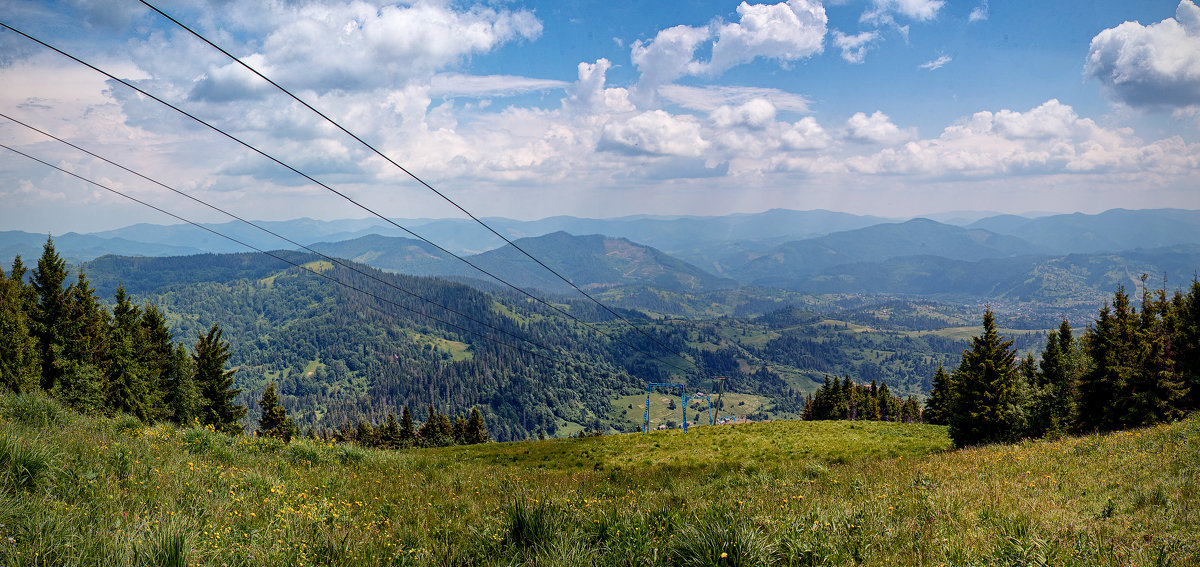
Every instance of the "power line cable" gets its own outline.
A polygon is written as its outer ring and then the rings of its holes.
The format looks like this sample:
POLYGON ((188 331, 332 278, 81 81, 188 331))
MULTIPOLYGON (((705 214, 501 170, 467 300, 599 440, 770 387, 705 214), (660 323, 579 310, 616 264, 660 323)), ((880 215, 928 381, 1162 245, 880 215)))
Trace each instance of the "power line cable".
POLYGON ((355 140, 375 154, 406 174, 418 183, 434 193, 481 226, 533 261, 610 314, 667 350, 670 348, 651 335, 635 325, 630 321, 589 294, 558 272, 531 254, 424 180, 383 153, 374 146, 349 130, 287 89, 180 21, 164 12, 146 0, 139 0, 146 6, 226 56, 316 114, 339 130, 355 140))
POLYGON ((202 200, 79 146, 0 112, 1 117, 68 146, 197 203, 305 250, 324 259, 337 264, 407 295, 418 299, 490 329, 549 351, 555 350, 524 337, 521 337, 430 299, 385 280, 357 267, 352 263, 345 263, 341 259, 329 256, 310 247, 300 243, 202 200))
MULTIPOLYGON (((1 143, 0 147, 90 184, 172 217, 176 219, 278 260, 309 272, 342 286, 416 315, 424 317, 506 347, 548 360, 558 362, 564 362, 551 356, 507 343, 470 329, 400 304, 371 292, 342 281, 329 275, 232 237, 127 194, 1 143)), ((369 305, 367 306, 387 316, 391 315, 380 309, 369 305)), ((542 347, 553 352, 552 348, 542 347)))
MULTIPOLYGON (((0 21, 1 26, 97 72, 189 118, 323 188, 348 201, 363 210, 414 237, 419 239, 516 291, 521 294, 554 310, 576 322, 627 346, 663 364, 684 372, 688 370, 649 352, 592 324, 582 320, 567 311, 536 296, 505 280, 435 243, 358 202, 341 192, 231 134, 188 112, 122 79, 52 45, 0 21)), ((661 345, 661 343, 648 334, 634 326, 632 327, 661 345)), ((687 362, 700 371, 699 366, 685 358, 687 362)))

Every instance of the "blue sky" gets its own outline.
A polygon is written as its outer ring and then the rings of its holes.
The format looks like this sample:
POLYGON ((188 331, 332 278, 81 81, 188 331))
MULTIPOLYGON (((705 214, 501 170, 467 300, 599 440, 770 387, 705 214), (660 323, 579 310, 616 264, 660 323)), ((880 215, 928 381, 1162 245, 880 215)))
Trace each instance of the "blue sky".
MULTIPOLYGON (((381 3, 358 1, 268 2, 231 0, 156 4, 293 90, 478 215, 531 219, 560 214, 601 217, 635 214, 723 214, 776 208, 829 209, 899 218, 954 210, 1096 212, 1111 208, 1200 207, 1200 10, 1192 1, 1082 2, 908 0, 750 2, 593 0, 381 3)), ((38 1, 3 0, 0 20, 89 61, 216 124, 392 218, 453 217, 457 211, 138 2, 102 0, 38 1)), ((262 219, 363 217, 361 210, 68 60, 3 30, 0 42, 0 111, 248 218, 262 219)), ((0 154, 0 228, 59 233, 174 221, 6 151, 0 154)), ((135 178, 0 118, 2 142, 196 220, 223 220, 135 178)))

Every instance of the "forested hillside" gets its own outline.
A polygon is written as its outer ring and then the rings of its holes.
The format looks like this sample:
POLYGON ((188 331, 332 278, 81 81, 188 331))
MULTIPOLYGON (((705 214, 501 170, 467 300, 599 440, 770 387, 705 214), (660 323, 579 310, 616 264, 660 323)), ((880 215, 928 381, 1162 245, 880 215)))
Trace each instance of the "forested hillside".
MULTIPOLYGON (((252 418, 258 414, 255 402, 268 382, 278 383, 281 403, 302 427, 332 427, 361 418, 377 423, 408 405, 418 414, 429 402, 454 415, 480 405, 495 439, 507 439, 585 429, 627 429, 633 424, 612 413, 611 400, 642 391, 648 382, 687 380, 693 389, 708 390, 712 375, 730 376, 729 389, 770 399, 763 416, 797 416, 804 396, 830 373, 859 381, 884 380, 900 395, 926 392, 937 365, 953 362, 966 344, 956 328, 969 324, 969 310, 928 303, 819 298, 730 290, 692 299, 711 306, 718 296, 743 317, 721 317, 707 312, 698 320, 664 317, 641 301, 629 301, 622 313, 642 330, 635 330, 581 299, 555 298, 555 304, 604 332, 598 332, 514 293, 489 293, 443 280, 389 274, 359 265, 350 270, 298 252, 279 255, 371 294, 375 298, 261 254, 206 255, 177 258, 104 257, 83 266, 101 297, 109 297, 119 282, 138 299, 161 307, 177 339, 188 340, 217 323, 232 346, 230 364, 239 368, 235 378, 252 418), (397 287, 458 311, 453 314, 395 289, 397 287), (491 339, 551 356, 547 358, 498 344, 491 339)), ((1042 335, 1031 332, 1027 348, 1037 348, 1042 335)), ((634 287, 657 298, 660 290, 634 287)))

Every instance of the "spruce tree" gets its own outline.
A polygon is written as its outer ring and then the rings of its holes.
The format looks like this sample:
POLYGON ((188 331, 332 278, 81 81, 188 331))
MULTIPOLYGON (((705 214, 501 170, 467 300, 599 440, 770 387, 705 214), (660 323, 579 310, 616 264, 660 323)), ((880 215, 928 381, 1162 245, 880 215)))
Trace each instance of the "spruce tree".
POLYGON ((416 433, 412 415, 410 408, 407 405, 403 407, 400 428, 400 446, 405 448, 413 446, 416 441, 416 433))
POLYGON ((1076 419, 1077 384, 1080 359, 1069 322, 1063 319, 1057 332, 1048 334, 1036 375, 1037 380, 1032 383, 1034 398, 1030 414, 1030 434, 1035 437, 1046 436, 1057 437, 1073 426, 1076 419))
POLYGON ((879 406, 879 419, 885 421, 898 421, 898 405, 892 396, 885 381, 879 387, 877 391, 877 402, 879 406))
POLYGON ((239 433, 244 430, 239 421, 245 416, 246 408, 233 402, 234 398, 242 391, 233 387, 233 375, 237 370, 225 370, 224 366, 230 355, 228 342, 222 341, 222 331, 215 323, 207 333, 199 335, 197 342, 193 349, 192 358, 195 365, 195 378, 200 388, 202 400, 201 420, 206 425, 211 425, 218 430, 229 433, 239 433))
POLYGON ((154 420, 169 419, 173 413, 166 403, 166 397, 171 387, 170 376, 172 370, 175 345, 172 333, 166 323, 165 316, 157 307, 147 304, 142 308, 140 323, 141 362, 146 374, 146 386, 151 395, 147 402, 154 420))
POLYGON ((972 347, 963 353, 962 360, 955 374, 956 393, 950 418, 950 436, 957 447, 989 443, 1014 441, 1024 430, 1022 410, 1019 406, 1020 380, 1015 361, 1016 353, 1010 340, 1006 341, 997 332, 992 310, 987 308, 983 318, 983 333, 972 340, 972 347))
POLYGON ((65 328, 66 344, 63 351, 64 357, 99 368, 105 366, 109 357, 110 339, 112 322, 107 310, 100 303, 84 273, 80 271, 75 284, 71 286, 68 298, 67 317, 65 328))
POLYGON ((388 449, 397 449, 402 446, 401 433, 401 428, 393 412, 389 411, 384 425, 380 428, 379 433, 381 447, 388 449))
POLYGON ((1113 415, 1120 386, 1130 373, 1124 358, 1129 350, 1120 330, 1130 324, 1127 320, 1128 299, 1122 287, 1118 287, 1112 307, 1106 304, 1101 310, 1094 324, 1084 336, 1085 351, 1092 363, 1088 371, 1080 376, 1077 401, 1078 413, 1076 429, 1083 432, 1113 428, 1113 415))
POLYGON ((954 401, 955 387, 951 376, 940 364, 932 380, 930 395, 925 401, 925 409, 922 415, 924 422, 939 425, 948 425, 954 401))
POLYGON ((144 421, 150 421, 151 407, 149 403, 151 394, 147 384, 146 370, 142 364, 140 337, 140 311, 129 300, 123 287, 119 285, 116 292, 117 303, 113 312, 113 324, 110 340, 111 347, 107 375, 106 407, 111 411, 129 413, 144 421))
MULTIPOLYGON (((15 274, 11 277, 6 277, 0 268, 0 387, 18 393, 28 390, 40 381, 40 359, 37 341, 32 332, 33 321, 24 300, 24 284, 15 274)), ((14 261, 15 265, 19 263, 19 256, 14 261)))
POLYGON ((378 442, 376 429, 367 419, 363 418, 357 422, 357 429, 354 436, 354 442, 363 447, 378 447, 378 442))
POLYGON ((1174 329, 1172 343, 1175 349, 1176 359, 1176 369, 1185 382, 1189 394, 1184 402, 1191 410, 1200 407, 1200 279, 1194 277, 1187 294, 1176 292, 1172 302, 1174 329))
POLYGON ((295 433, 296 426, 293 420, 287 416, 286 409, 279 404, 279 399, 274 382, 268 384, 264 391, 262 398, 258 402, 262 412, 259 421, 258 435, 272 437, 288 443, 295 433))
POLYGON ((477 407, 473 407, 471 411, 467 424, 466 444, 473 444, 486 443, 488 440, 488 432, 481 413, 477 407))
POLYGON ((455 444, 466 444, 467 422, 463 416, 459 415, 453 420, 452 431, 452 437, 455 444))
POLYGON ((1122 422, 1123 427, 1134 427, 1145 426, 1177 419, 1183 415, 1180 404, 1186 393, 1184 380, 1176 370, 1175 351, 1173 342, 1174 316, 1165 297, 1165 290, 1159 290, 1156 297, 1144 290, 1142 313, 1135 343, 1135 358, 1137 364, 1124 394, 1128 400, 1122 422))
POLYGON ((56 252, 52 238, 48 238, 33 274, 32 287, 37 297, 37 307, 35 311, 35 334, 39 341, 42 375, 40 381, 41 389, 48 393, 52 392, 62 371, 60 361, 65 341, 63 325, 67 322, 66 303, 67 290, 63 287, 67 274, 65 262, 56 252))
POLYGON ((170 364, 166 370, 165 379, 167 383, 165 395, 165 404, 168 410, 168 416, 171 421, 180 425, 189 425, 200 416, 205 406, 201 392, 195 378, 195 368, 193 360, 189 357, 186 348, 181 344, 175 347, 170 357, 170 364))

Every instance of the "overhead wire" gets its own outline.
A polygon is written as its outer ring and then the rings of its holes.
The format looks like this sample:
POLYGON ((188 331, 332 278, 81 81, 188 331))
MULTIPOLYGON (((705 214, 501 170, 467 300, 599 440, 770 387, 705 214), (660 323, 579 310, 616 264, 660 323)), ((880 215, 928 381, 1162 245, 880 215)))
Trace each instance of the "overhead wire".
MULTIPOLYGON (((290 91, 193 29, 145 0, 138 0, 144 5, 205 43, 268 83, 320 117, 330 124, 356 141, 379 157, 383 159, 438 196, 504 242, 549 272, 610 314, 668 351, 669 347, 591 295, 564 276, 521 247, 426 181, 385 154, 378 149, 290 91)), ((692 364, 700 371, 699 365, 692 364)))
MULTIPOLYGON (((504 342, 476 331, 398 303, 333 277, 325 273, 227 235, 130 195, 9 146, 0 142, 0 147, 90 184, 179 220, 262 254, 306 271, 377 300, 422 317, 427 318, 469 334, 474 335, 503 346, 551 361, 563 362, 549 355, 504 342)), ((367 305, 385 315, 391 315, 384 311, 367 305)), ((554 353, 549 347, 538 346, 554 353)), ((526 339, 522 339, 533 344, 538 344, 526 339)))
MULTIPOLYGON (((505 280, 461 256, 452 252, 388 218, 339 191, 241 139, 183 109, 152 94, 137 86, 46 42, 20 30, 0 20, 0 26, 16 33, 40 45, 91 69, 175 111, 296 174, 338 196, 391 225, 453 257, 521 294, 549 308, 590 329, 679 371, 688 372, 688 370, 649 352, 578 317, 571 313, 505 280)), ((661 345, 659 341, 635 326, 632 327, 661 345)), ((690 359, 682 358, 702 373, 702 369, 690 359)))
POLYGON ((420 300, 490 329, 549 351, 555 350, 527 338, 519 336, 418 294, 372 274, 338 258, 327 255, 306 245, 300 243, 256 223, 241 217, 118 163, 43 130, 0 112, 1 117, 111 165, 210 209, 216 211, 288 243, 373 280, 409 296, 420 300))

